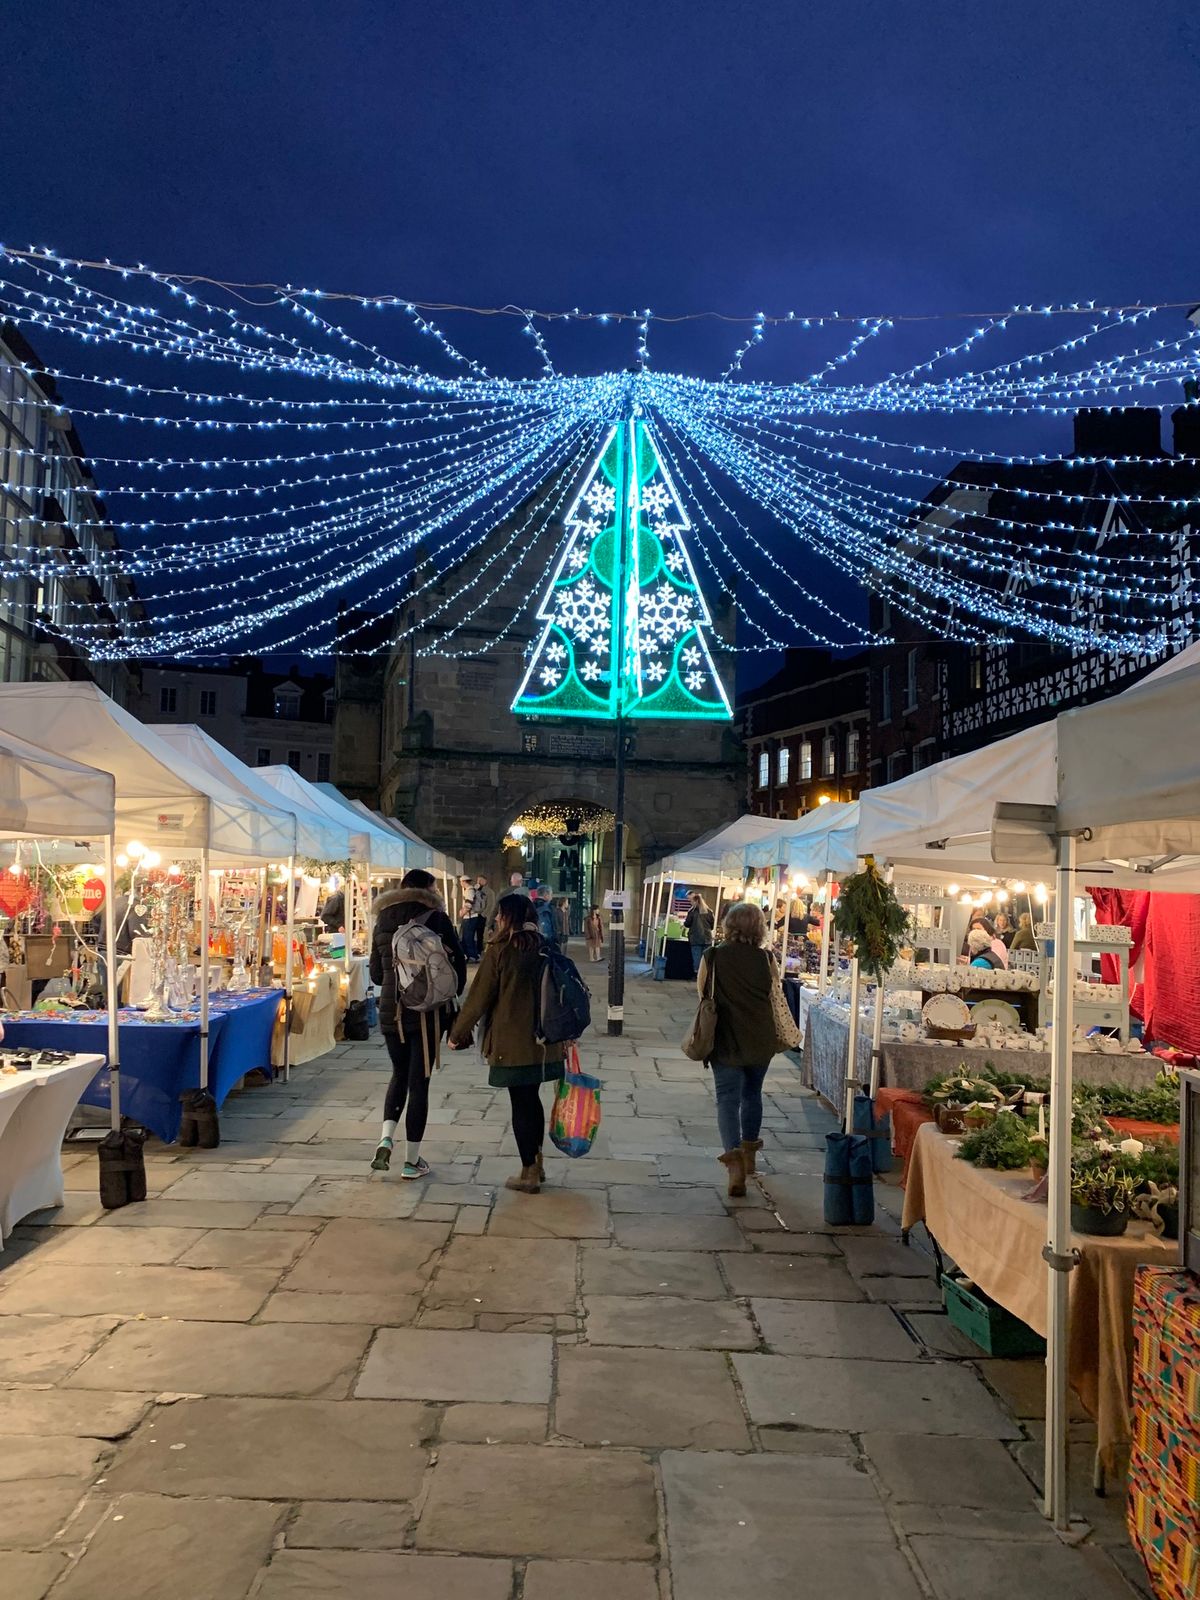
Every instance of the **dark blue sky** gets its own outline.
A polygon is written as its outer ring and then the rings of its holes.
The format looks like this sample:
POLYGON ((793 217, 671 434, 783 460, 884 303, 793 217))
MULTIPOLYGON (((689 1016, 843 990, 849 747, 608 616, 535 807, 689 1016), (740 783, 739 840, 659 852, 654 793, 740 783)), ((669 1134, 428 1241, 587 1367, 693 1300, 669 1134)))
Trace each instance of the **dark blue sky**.
POLYGON ((983 310, 1033 298, 1200 298, 1200 217, 1195 202, 1200 96, 1200 12, 1186 0, 1092 0, 1066 7, 1037 0, 817 0, 643 0, 586 7, 563 0, 454 4, 136 0, 52 0, 11 10, 6 22, 5 241, 45 241, 69 253, 138 257, 165 268, 493 303, 652 305, 656 309, 983 310))
MULTIPOLYGON (((270 279, 466 303, 626 309, 893 313, 1000 310, 1019 300, 1200 300, 1200 215, 1195 200, 1200 101, 1200 14, 1189 0, 1085 0, 1069 7, 1038 0, 746 0, 614 0, 601 8, 559 0, 437 5, 356 0, 309 3, 55 0, 14 10, 6 20, 5 241, 236 279, 270 279)), ((654 364, 717 375, 742 335, 737 328, 653 329, 654 364)), ((537 371, 519 324, 444 318, 449 333, 496 370, 537 371)), ((632 331, 577 329, 547 335, 567 366, 622 367, 633 357, 632 331)), ((813 366, 780 332, 750 359, 746 376, 797 376, 813 366)), ((1070 448, 1066 424, 1054 423, 1040 448, 1070 448)), ((928 351, 944 329, 933 328, 912 350, 928 351)))

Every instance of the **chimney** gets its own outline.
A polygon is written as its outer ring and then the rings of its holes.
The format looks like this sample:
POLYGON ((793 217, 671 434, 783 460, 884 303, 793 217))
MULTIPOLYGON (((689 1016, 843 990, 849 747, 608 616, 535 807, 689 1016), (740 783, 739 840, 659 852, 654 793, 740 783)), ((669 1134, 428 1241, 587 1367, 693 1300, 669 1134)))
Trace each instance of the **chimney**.
POLYGON ((1200 458, 1200 403, 1194 403, 1177 408, 1172 414, 1173 436, 1173 453, 1179 457, 1200 458))
POLYGON ((1114 458, 1123 456, 1152 457, 1162 455, 1160 414, 1156 408, 1085 408, 1076 413, 1074 427, 1074 451, 1076 455, 1114 458))

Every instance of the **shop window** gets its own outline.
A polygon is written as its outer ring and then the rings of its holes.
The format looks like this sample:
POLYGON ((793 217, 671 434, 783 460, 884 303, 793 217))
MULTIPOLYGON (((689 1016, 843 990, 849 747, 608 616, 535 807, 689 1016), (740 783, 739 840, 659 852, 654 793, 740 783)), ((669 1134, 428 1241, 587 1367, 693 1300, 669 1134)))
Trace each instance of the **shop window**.
POLYGON ((764 750, 759 752, 758 761, 758 787, 765 788, 769 785, 770 777, 770 760, 769 753, 764 750))
POLYGON ((800 777, 802 781, 810 780, 813 775, 813 763, 812 746, 810 740, 804 740, 800 746, 800 777))
POLYGON ((201 717, 215 717, 217 713, 217 694, 215 690, 201 690, 199 697, 199 713, 201 717))
POLYGON ((178 693, 177 688, 173 687, 161 687, 159 695, 159 715, 176 715, 178 693))
POLYGON ((859 770, 861 737, 858 729, 852 729, 847 732, 846 741, 846 755, 845 768, 848 773, 855 773, 859 770))
POLYGON ((777 762, 777 781, 780 786, 788 785, 790 773, 790 747, 784 746, 778 751, 777 762))

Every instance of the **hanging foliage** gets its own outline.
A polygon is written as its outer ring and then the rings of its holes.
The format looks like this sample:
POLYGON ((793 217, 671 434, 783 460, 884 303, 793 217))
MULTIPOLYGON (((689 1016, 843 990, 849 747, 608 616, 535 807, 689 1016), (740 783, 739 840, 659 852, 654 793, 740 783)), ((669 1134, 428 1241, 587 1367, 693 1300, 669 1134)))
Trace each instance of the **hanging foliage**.
POLYGON ((891 885, 877 867, 873 858, 867 856, 862 870, 843 880, 833 919, 834 928, 842 939, 852 941, 861 967, 879 980, 897 959, 901 945, 911 923, 910 915, 899 902, 891 885))

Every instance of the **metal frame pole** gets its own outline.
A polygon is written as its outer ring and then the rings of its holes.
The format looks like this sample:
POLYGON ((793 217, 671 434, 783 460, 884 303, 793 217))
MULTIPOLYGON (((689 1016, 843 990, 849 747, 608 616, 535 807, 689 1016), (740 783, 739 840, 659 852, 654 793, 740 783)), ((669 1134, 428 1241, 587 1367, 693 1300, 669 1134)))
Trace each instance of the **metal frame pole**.
POLYGON ((288 858, 288 874, 286 904, 286 946, 284 980, 285 998, 285 1023, 283 1057, 285 1082, 290 1080, 290 1036, 293 1008, 293 986, 294 980, 293 955, 295 895, 295 850, 288 858))
POLYGON ((110 834, 105 837, 105 900, 104 915, 106 950, 107 1045, 110 1082, 110 1103, 111 1129, 119 1133, 121 1125, 120 1097, 119 1020, 116 938, 115 897, 116 893, 114 836, 110 834))
POLYGON ((631 502, 637 491, 637 425, 632 418, 629 400, 620 425, 621 451, 621 471, 616 522, 616 564, 614 574, 614 598, 613 669, 616 724, 613 891, 615 900, 610 919, 610 955, 607 1018, 607 1032, 610 1037, 623 1034, 625 971, 625 912, 623 907, 625 839, 626 744, 624 706, 626 655, 626 562, 631 502))
POLYGON ((1060 1532, 1069 1528, 1068 1362, 1070 1273, 1076 1263, 1070 1220, 1074 967, 1073 892, 1077 842, 1073 836, 1061 836, 1056 877, 1054 984, 1052 1009, 1050 1118, 1048 1163, 1048 1236, 1044 1253, 1048 1266, 1048 1291, 1046 1385, 1045 1480, 1044 1513, 1060 1532))
POLYGON ((845 1100, 844 1111, 844 1132, 853 1133, 854 1098, 857 1086, 857 1046, 859 1030, 860 967, 857 955, 851 960, 850 973, 850 1008, 846 1075, 844 1083, 845 1100))
POLYGON ((210 889, 209 849, 206 842, 201 848, 199 873, 201 889, 200 913, 201 975, 200 1011, 200 1089, 207 1089, 209 1085, 209 955, 210 929, 209 898, 210 889))
POLYGON ((831 914, 831 892, 832 886, 830 874, 826 871, 822 875, 822 903, 823 909, 820 948, 820 965, 818 977, 818 994, 823 995, 827 989, 832 915, 831 914))
POLYGON ((667 893, 663 921, 663 930, 662 947, 659 953, 664 956, 668 941, 668 934, 667 927, 671 913, 671 909, 674 903, 674 896, 677 877, 673 870, 670 882, 670 886, 667 893))

